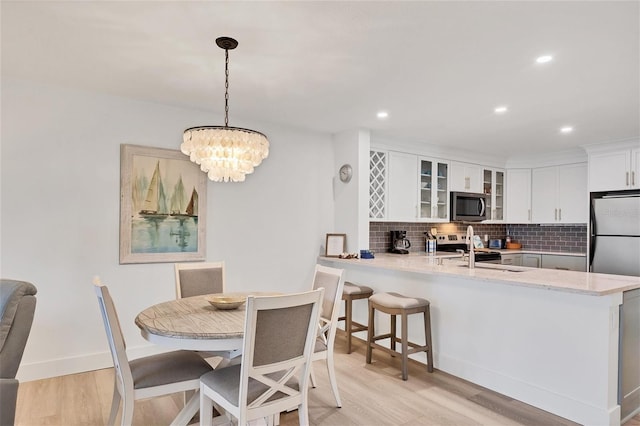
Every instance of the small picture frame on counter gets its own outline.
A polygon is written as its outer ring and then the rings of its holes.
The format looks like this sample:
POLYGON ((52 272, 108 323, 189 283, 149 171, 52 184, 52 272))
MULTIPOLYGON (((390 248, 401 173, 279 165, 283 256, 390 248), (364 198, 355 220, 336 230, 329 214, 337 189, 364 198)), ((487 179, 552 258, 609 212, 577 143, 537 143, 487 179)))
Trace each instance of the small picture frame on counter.
POLYGON ((346 251, 346 234, 326 234, 325 255, 327 257, 337 257, 346 251))

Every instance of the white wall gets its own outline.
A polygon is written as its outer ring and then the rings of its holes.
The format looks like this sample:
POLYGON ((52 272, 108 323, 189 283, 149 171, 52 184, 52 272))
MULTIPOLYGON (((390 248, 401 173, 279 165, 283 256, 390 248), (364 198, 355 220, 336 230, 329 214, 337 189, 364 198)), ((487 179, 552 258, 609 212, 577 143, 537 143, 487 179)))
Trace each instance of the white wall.
MULTIPOLYGON (((38 288, 38 301, 34 323, 19 373, 21 381, 93 369, 111 365, 106 339, 91 281, 96 274, 109 286, 116 303, 131 357, 159 350, 140 337, 133 318, 145 307, 174 297, 173 264, 119 265, 119 150, 122 143, 178 149, 184 129, 195 125, 222 124, 222 117, 203 112, 103 95, 2 79, 1 228, 1 249, 0 277, 32 281, 38 288)), ((228 287, 239 290, 295 291, 309 288, 315 263, 326 233, 333 231, 333 149, 330 135, 309 133, 255 122, 242 122, 234 116, 231 125, 253 128, 268 134, 271 144, 270 155, 243 184, 208 183, 207 260, 226 260, 228 287)))
POLYGON ((360 249, 369 249, 369 226, 368 221, 369 167, 370 135, 368 130, 351 130, 334 135, 333 141, 334 151, 334 202, 335 208, 334 215, 335 233, 347 233, 347 253, 358 253, 360 249), (339 178, 339 169, 344 163, 352 166, 353 176, 350 182, 344 183, 339 178))

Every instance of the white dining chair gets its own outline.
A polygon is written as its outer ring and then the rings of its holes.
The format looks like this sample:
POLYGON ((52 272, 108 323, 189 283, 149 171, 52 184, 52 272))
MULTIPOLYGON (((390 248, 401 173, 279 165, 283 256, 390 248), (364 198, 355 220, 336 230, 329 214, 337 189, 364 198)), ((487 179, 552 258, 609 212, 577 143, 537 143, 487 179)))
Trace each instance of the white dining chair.
MULTIPOLYGON (((179 392, 184 392, 199 389, 200 377, 204 374, 212 371, 212 367, 201 357, 194 352, 181 350, 144 357, 129 361, 126 352, 126 344, 123 336, 115 306, 106 286, 96 277, 94 281, 94 288, 97 296, 114 365, 115 380, 112 404, 108 424, 114 426, 121 400, 123 405, 121 420, 123 426, 131 425, 133 419, 134 401, 147 398, 157 397, 179 392)), ((199 398, 196 396, 189 401, 189 407, 186 406, 176 419, 177 423, 187 423, 190 419, 185 417, 190 408, 196 408, 199 398)))
MULTIPOLYGON (((331 387, 335 398, 337 408, 342 406, 337 383, 334 361, 334 348, 336 332, 344 285, 344 270, 320 265, 316 265, 313 282, 313 289, 321 287, 325 289, 319 324, 319 332, 312 357, 313 360, 326 360, 327 370, 331 387)), ((315 389, 315 375, 312 365, 311 372, 311 384, 315 389)))
MULTIPOLYGON (((225 275, 225 264, 223 260, 216 262, 200 262, 176 263, 174 267, 175 271, 176 299, 218 293, 224 293, 226 290, 225 275)), ((242 352, 239 350, 230 350, 228 351, 216 351, 198 352, 201 356, 209 360, 210 363, 218 368, 222 368, 237 359, 242 352), (212 358, 222 358, 218 362, 212 358)))
POLYGON ((247 298, 242 360, 241 364, 215 370, 202 376, 200 388, 200 425, 207 426, 212 425, 213 404, 215 403, 228 414, 236 418, 238 425, 244 425, 251 421, 263 418, 272 426, 275 416, 292 407, 297 407, 300 425, 308 425, 308 380, 321 303, 324 289, 303 293, 261 297, 251 296, 247 298))
POLYGON ((225 264, 223 260, 218 262, 205 262, 175 263, 175 272, 176 296, 177 300, 181 298, 216 293, 223 293, 226 291, 225 278, 225 264))

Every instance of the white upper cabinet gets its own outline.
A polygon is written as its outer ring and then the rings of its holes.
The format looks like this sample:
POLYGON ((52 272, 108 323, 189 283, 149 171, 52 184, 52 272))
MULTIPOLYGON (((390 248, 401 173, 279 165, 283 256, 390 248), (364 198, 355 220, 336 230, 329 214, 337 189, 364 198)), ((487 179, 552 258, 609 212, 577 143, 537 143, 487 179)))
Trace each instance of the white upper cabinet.
POLYGON ((589 191, 593 192, 634 189, 640 189, 640 148, 631 148, 629 149, 619 149, 610 151, 596 152, 590 153, 589 158, 589 191))
POLYGON ((387 219, 395 221, 416 221, 418 216, 418 205, 417 201, 418 187, 418 159, 417 155, 389 151, 388 156, 387 193, 387 208, 388 210, 387 219))
POLYGON ((420 157, 419 162, 419 198, 419 218, 431 222, 448 222, 449 218, 449 163, 439 160, 424 157, 420 157))
POLYGON ((536 223, 586 223, 588 218, 588 196, 586 180, 587 176, 587 167, 585 163, 548 167, 536 168, 532 169, 532 180, 531 203, 532 209, 531 222, 536 223))
POLYGON ((478 193, 482 192, 483 167, 479 165, 459 162, 451 162, 450 181, 450 191, 456 191, 478 193))
POLYGON ((487 222, 503 222, 505 217, 504 215, 505 185, 505 172, 501 169, 493 169, 483 168, 483 187, 481 192, 487 195, 487 204, 488 218, 487 222))
POLYGON ((427 221, 432 222, 447 222, 449 218, 449 162, 423 157, 414 154, 391 151, 374 150, 369 151, 369 220, 409 222, 427 221))
POLYGON ((531 169, 508 169, 506 183, 506 219, 508 223, 531 223, 531 169))
POLYGON ((586 163, 564 165, 558 167, 558 223, 587 223, 589 215, 589 194, 587 186, 587 176, 588 170, 586 163))
POLYGON ((536 168, 532 170, 532 223, 553 223, 557 221, 557 187, 558 175, 557 167, 546 167, 542 168, 536 168))

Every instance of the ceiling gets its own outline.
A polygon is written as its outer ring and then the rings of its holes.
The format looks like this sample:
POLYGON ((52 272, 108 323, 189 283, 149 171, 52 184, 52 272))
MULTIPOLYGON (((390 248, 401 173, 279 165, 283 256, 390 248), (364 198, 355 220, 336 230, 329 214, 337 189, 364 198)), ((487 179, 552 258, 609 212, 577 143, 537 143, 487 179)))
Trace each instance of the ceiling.
POLYGON ((358 128, 371 128, 373 139, 406 144, 426 144, 478 152, 505 158, 568 150, 580 145, 638 137, 640 133, 640 3, 636 1, 519 1, 423 2, 375 1, 363 2, 71 1, 1 1, 2 78, 19 78, 167 104, 202 109, 221 115, 224 110, 224 51, 214 45, 215 38, 224 35, 236 38, 240 45, 230 53, 230 124, 251 127, 252 120, 332 133, 358 128), (543 54, 554 55, 550 64, 536 64, 534 59, 543 54), (508 105, 508 112, 499 116, 493 112, 498 105, 508 105), (559 128, 566 125, 575 127, 571 134, 560 134, 559 128), (375 118, 378 110, 389 111, 386 121, 375 118))

